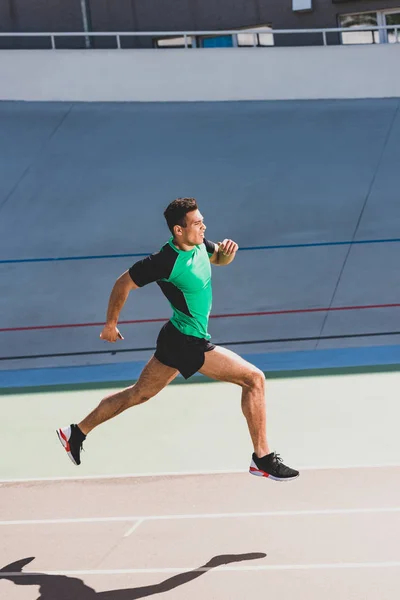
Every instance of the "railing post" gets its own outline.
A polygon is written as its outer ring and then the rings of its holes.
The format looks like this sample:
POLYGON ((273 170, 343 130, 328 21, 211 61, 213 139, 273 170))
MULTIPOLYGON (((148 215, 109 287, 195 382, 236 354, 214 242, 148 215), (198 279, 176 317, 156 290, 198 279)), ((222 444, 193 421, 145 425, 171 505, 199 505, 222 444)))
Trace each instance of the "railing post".
POLYGON ((120 35, 118 34, 116 35, 117 47, 119 49, 121 49, 121 44, 120 35))
MULTIPOLYGON (((88 0, 81 0, 80 5, 81 3, 81 11, 83 26, 85 33, 88 33, 91 28, 90 24, 90 10, 88 2, 88 0)), ((85 39, 85 48, 87 49, 91 48, 91 43, 90 38, 86 35, 84 39, 85 39)))
POLYGON ((184 46, 186 50, 188 47, 187 35, 185 32, 184 37, 184 46))
POLYGON ((54 35, 51 35, 51 46, 53 50, 56 49, 55 42, 55 40, 54 35))
POLYGON ((325 32, 325 29, 322 33, 323 37, 323 45, 326 46, 327 46, 326 30, 325 32))

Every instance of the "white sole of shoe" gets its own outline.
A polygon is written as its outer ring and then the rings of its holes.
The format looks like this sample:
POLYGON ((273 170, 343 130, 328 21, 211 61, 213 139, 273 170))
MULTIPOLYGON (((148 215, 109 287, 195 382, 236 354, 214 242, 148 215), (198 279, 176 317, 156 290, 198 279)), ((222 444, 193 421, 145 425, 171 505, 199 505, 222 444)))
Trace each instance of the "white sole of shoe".
POLYGON ((278 478, 259 469, 253 461, 253 459, 249 468, 249 473, 254 476, 267 478, 275 481, 282 482, 291 481, 298 478, 299 477, 299 473, 296 475, 292 477, 288 478, 278 478))
POLYGON ((69 441, 68 441, 71 434, 71 430, 70 426, 63 429, 61 428, 57 430, 56 431, 59 440, 62 445, 67 453, 67 454, 72 462, 77 466, 78 466, 77 462, 75 460, 72 455, 70 451, 69 441))

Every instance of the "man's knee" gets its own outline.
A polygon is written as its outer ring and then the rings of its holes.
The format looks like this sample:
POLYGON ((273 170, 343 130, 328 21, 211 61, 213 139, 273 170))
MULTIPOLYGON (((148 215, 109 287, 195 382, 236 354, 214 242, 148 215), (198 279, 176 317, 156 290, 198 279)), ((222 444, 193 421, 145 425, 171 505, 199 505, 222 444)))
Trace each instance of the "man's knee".
POLYGON ((143 394, 138 394, 137 399, 136 405, 137 404, 141 404, 146 402, 151 399, 152 396, 148 394, 145 394, 141 393, 143 394))
POLYGON ((149 389, 144 388, 138 383, 129 388, 129 405, 133 406, 144 403, 151 399, 154 396, 149 389))
POLYGON ((246 373, 244 382, 245 386, 254 389, 264 389, 265 383, 265 376, 263 372, 259 369, 255 367, 253 367, 246 373))

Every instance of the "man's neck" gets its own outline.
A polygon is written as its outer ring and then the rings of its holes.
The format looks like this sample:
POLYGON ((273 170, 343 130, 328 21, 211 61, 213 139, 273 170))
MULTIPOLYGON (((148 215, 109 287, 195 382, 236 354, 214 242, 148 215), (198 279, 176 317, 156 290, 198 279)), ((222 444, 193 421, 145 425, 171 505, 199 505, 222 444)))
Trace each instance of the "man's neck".
POLYGON ((175 238, 173 238, 173 244, 178 248, 183 251, 189 251, 193 250, 195 246, 182 243, 181 243, 175 238))

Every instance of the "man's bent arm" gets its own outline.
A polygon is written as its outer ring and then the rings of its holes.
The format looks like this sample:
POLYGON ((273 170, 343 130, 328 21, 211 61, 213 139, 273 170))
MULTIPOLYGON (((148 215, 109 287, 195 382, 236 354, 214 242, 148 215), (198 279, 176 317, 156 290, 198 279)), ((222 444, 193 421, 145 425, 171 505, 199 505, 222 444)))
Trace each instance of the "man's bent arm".
POLYGON ((229 255, 223 254, 223 252, 219 250, 217 256, 217 260, 215 264, 221 266, 225 266, 229 264, 234 260, 236 253, 234 253, 229 255))
POLYGON ((213 254, 210 258, 210 262, 216 265, 225 266, 229 264, 235 259, 236 253, 238 249, 238 245, 234 241, 226 238, 223 242, 214 243, 215 249, 213 254))
POLYGON ((137 289, 139 287, 135 284, 130 276, 128 270, 117 279, 112 290, 109 300, 107 312, 107 325, 111 325, 116 326, 121 311, 126 301, 131 290, 137 289))

